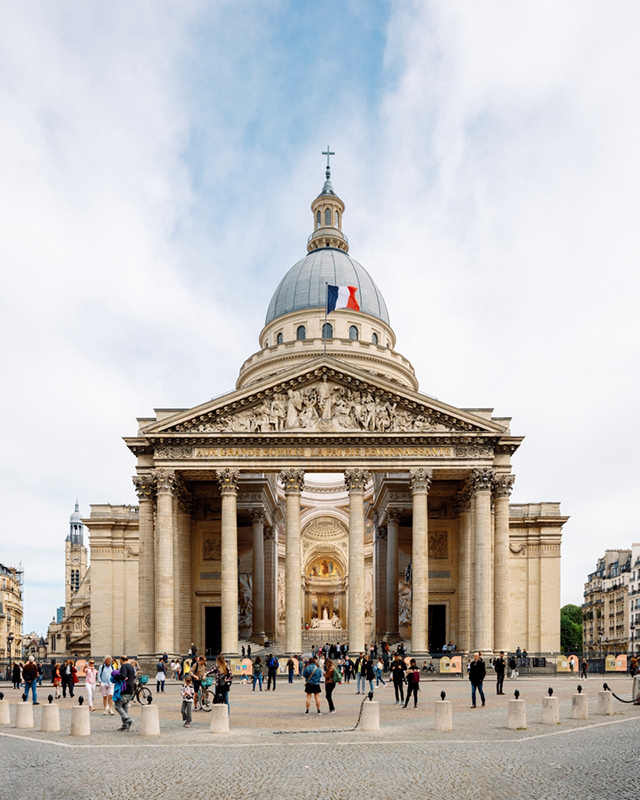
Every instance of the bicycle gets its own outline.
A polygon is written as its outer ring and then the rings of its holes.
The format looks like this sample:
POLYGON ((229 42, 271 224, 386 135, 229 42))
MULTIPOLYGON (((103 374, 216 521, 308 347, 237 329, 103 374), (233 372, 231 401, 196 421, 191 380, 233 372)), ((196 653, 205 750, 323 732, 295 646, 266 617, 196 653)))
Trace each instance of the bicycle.
POLYGON ((153 697, 151 690, 146 685, 148 681, 148 676, 141 675, 137 677, 134 682, 134 694, 132 702, 137 702, 141 704, 151 704, 153 697))
POLYGON ((196 710, 201 710, 207 712, 211 711, 213 704, 214 694, 207 688, 212 685, 212 678, 203 677, 201 681, 201 687, 198 692, 194 704, 196 710))

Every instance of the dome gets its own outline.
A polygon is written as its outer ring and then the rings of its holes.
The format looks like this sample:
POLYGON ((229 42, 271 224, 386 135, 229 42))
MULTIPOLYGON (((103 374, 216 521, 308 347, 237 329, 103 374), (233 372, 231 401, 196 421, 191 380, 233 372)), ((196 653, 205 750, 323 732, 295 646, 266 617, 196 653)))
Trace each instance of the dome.
POLYGON ((70 515, 70 524, 77 524, 81 525, 81 515, 79 511, 79 504, 76 500, 74 512, 70 515))
POLYGON ((364 267, 343 251, 333 247, 323 247, 314 250, 294 265, 286 274, 277 288, 270 302, 265 321, 265 326, 277 318, 291 312, 314 308, 323 308, 326 303, 326 284, 341 286, 356 286, 358 290, 356 295, 361 311, 382 320, 389 326, 389 318, 386 304, 380 291, 364 267))

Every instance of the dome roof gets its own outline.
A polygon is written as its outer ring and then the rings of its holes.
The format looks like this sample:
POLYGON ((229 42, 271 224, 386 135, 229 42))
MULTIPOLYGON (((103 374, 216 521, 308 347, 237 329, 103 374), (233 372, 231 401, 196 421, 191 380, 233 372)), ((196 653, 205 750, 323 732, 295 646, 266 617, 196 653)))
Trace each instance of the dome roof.
POLYGON ((324 308, 326 301, 326 284, 341 286, 356 286, 358 290, 356 295, 361 311, 376 317, 390 325, 386 304, 380 291, 364 267, 343 251, 336 248, 324 247, 313 250, 290 269, 281 281, 270 302, 266 317, 265 324, 269 324, 273 320, 290 312, 314 308, 324 308))

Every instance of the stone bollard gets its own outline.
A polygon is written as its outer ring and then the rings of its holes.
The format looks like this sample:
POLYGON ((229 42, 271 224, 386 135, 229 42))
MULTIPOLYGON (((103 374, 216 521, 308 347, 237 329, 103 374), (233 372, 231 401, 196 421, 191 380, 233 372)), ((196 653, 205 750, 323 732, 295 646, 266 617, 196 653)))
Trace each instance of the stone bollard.
POLYGON ((372 701, 366 700, 362 709, 362 714, 360 726, 360 729, 364 732, 376 731, 380 729, 379 714, 379 705, 378 701, 372 701))
POLYGON ((582 720, 588 720, 588 699, 586 694, 574 693, 572 696, 572 700, 571 719, 582 720))
POLYGON ((640 674, 633 676, 632 695, 632 699, 636 700, 640 694, 640 674))
POLYGON ((211 712, 211 717, 210 732, 216 734, 224 734, 229 732, 229 712, 226 703, 222 704, 213 704, 211 712))
POLYGON ((33 703, 23 702, 16 705, 16 715, 15 728, 34 728, 33 711, 33 703))
POLYGON ((541 724, 554 725, 559 724, 559 703, 558 698, 550 696, 552 697, 543 697, 542 702, 542 711, 541 724))
POLYGON ((614 715, 613 702, 613 696, 611 692, 606 690, 598 691, 598 696, 597 715, 614 715))
POLYGON ((42 705, 41 730, 43 732, 56 732, 61 731, 59 711, 59 706, 55 704, 42 705))
POLYGON ((154 736, 160 734, 159 715, 159 709, 156 704, 142 705, 141 728, 141 735, 146 736, 154 736))
POLYGON ((10 725, 10 705, 8 699, 2 699, 0 702, 0 725, 10 725))
POLYGON ((90 710, 88 706, 80 705, 72 707, 70 736, 89 736, 91 732, 90 715, 90 710))
POLYGON ((451 702, 447 700, 440 700, 434 702, 434 730, 439 731, 449 731, 453 730, 452 717, 452 709, 451 702))
POLYGON ((520 699, 515 699, 513 700, 509 700, 508 707, 508 715, 507 728, 512 730, 521 729, 526 729, 526 708, 525 701, 520 699))

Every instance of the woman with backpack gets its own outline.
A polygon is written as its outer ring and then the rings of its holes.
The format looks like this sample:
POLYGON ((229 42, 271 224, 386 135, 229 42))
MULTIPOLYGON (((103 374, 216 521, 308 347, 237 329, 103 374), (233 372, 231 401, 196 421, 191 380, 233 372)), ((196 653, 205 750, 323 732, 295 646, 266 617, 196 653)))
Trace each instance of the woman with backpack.
POLYGON ((324 677, 325 679, 325 693, 329 708, 329 713, 335 713, 335 709, 332 697, 333 690, 338 682, 339 684, 341 679, 340 672, 331 659, 327 659, 325 663, 324 677))
POLYGON ((303 677, 305 680, 306 706, 305 714, 309 715, 311 696, 315 694, 315 700, 317 713, 321 714, 319 698, 320 692, 320 684, 322 676, 322 671, 318 665, 315 658, 311 657, 303 672, 303 677))
POLYGON ((263 671, 263 665, 260 656, 257 656, 253 665, 253 691, 255 691, 256 683, 260 684, 259 685, 259 690, 262 691, 263 671))
POLYGON ((415 660, 411 658, 409 668, 406 675, 407 683, 407 691, 406 700, 403 708, 406 709, 408 705, 412 693, 414 697, 414 709, 417 708, 418 695, 420 678, 420 671, 415 660))

